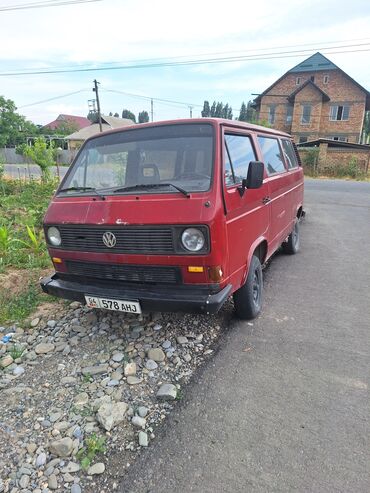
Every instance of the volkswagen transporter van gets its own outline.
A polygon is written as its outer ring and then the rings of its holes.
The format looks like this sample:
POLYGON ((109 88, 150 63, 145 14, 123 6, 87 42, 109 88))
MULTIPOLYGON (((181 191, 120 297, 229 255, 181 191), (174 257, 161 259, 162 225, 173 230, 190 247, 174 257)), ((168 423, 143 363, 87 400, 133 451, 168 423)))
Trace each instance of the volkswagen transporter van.
POLYGON ((241 319, 254 318, 261 310, 263 280, 261 267, 281 245, 287 253, 295 254, 299 247, 299 219, 302 215, 303 195, 303 173, 295 147, 289 135, 275 130, 236 121, 205 118, 160 122, 130 126, 96 135, 85 142, 51 202, 44 220, 45 236, 56 273, 41 280, 42 289, 47 293, 71 300, 76 300, 93 307, 139 314, 144 311, 181 311, 208 314, 217 312, 232 294, 236 312, 241 319))

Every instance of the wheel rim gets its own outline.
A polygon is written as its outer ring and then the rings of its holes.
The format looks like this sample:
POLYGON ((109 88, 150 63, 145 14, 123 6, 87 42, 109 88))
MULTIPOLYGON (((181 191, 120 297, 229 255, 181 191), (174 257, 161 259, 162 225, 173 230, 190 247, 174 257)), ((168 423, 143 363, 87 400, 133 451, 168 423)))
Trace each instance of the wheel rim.
POLYGON ((254 272, 252 287, 252 291, 253 301, 255 305, 255 306, 259 306, 260 302, 261 294, 261 284, 260 273, 258 269, 257 268, 254 272))

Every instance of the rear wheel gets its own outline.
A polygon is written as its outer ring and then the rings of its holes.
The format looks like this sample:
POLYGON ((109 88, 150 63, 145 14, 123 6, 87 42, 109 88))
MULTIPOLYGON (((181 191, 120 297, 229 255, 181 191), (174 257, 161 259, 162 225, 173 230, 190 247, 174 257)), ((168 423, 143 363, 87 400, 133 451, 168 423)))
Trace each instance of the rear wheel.
POLYGON ((289 236, 288 237, 287 241, 282 244, 283 251, 288 254, 295 254, 299 251, 300 245, 300 241, 299 224, 298 219, 296 219, 293 230, 289 236))
POLYGON ((262 303, 263 277, 262 268, 259 258, 257 256, 253 255, 250 265, 247 278, 245 284, 235 292, 233 296, 236 315, 241 319, 253 319, 261 312, 262 303))

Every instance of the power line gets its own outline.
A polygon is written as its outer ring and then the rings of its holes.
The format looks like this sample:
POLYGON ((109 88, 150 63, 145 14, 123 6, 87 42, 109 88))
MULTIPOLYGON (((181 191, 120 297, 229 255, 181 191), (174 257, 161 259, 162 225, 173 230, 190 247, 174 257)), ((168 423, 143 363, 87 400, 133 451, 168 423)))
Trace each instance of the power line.
MULTIPOLYGON (((230 57, 224 57, 181 61, 140 64, 124 65, 113 67, 76 68, 75 69, 51 70, 0 73, 1 77, 13 76, 36 75, 66 73, 87 72, 98 71, 121 70, 147 68, 152 68, 176 66, 203 65, 207 64, 222 63, 255 61, 259 61, 275 59, 281 59, 295 57, 307 56, 307 53, 302 52, 312 52, 312 50, 296 50, 277 53, 264 53, 260 55, 249 55, 230 57)), ((341 48, 346 48, 360 46, 368 46, 370 43, 361 43, 363 44, 336 46, 334 47, 314 48, 329 54, 350 53, 370 51, 370 46, 364 49, 346 50, 341 50, 341 48), (328 51, 329 50, 339 50, 337 51, 328 51)))
MULTIPOLYGON (((270 47, 259 48, 247 50, 233 50, 203 53, 183 55, 168 57, 159 57, 148 59, 132 59, 125 61, 120 61, 100 62, 100 65, 114 65, 128 63, 140 63, 158 61, 176 60, 186 58, 203 56, 220 55, 235 53, 241 53, 239 54, 269 50, 275 50, 287 48, 297 48, 306 46, 310 46, 310 48, 302 51, 310 51, 316 49, 323 49, 321 48, 315 48, 315 45, 339 43, 346 43, 358 41, 368 41, 368 43, 349 45, 343 45, 346 47, 351 47, 355 46, 368 45, 370 41, 370 38, 356 38, 354 39, 341 40, 299 44, 293 45, 286 45, 270 47)), ((95 68, 85 63, 73 64, 73 67, 69 64, 65 65, 51 66, 50 69, 58 70, 64 68, 68 69, 83 68, 95 68)), ((46 70, 46 67, 33 67, 34 68, 28 70, 46 70)), ((326 49, 333 49, 336 47, 328 47, 326 49)))
POLYGON ((69 5, 82 4, 87 3, 100 2, 104 0, 48 0, 50 1, 34 2, 25 4, 21 4, 9 6, 0 7, 0 11, 6 12, 7 11, 24 10, 29 9, 33 9, 51 7, 55 7, 69 5))
POLYGON ((32 103, 31 103, 24 105, 18 107, 19 109, 32 106, 49 102, 67 97, 80 93, 88 91, 85 89, 81 89, 83 90, 80 90, 68 93, 43 100, 32 103))

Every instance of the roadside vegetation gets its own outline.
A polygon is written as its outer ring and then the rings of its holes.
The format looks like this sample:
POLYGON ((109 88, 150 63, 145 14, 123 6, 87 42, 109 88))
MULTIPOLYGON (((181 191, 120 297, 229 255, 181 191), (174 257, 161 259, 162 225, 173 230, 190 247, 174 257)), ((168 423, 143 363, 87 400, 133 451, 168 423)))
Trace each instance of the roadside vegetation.
POLYGON ((43 298, 37 282, 40 276, 52 267, 47 252, 42 229, 42 220, 51 196, 57 185, 56 181, 46 180, 39 182, 33 181, 26 183, 19 181, 10 181, 3 178, 0 172, 0 325, 15 321, 20 321, 27 317, 37 306, 43 298))
POLYGON ((362 180, 368 180, 369 178, 364 169, 359 164, 356 157, 352 157, 348 162, 343 162, 343 164, 339 166, 327 165, 324 163, 319 165, 318 159, 319 149, 310 149, 300 153, 304 170, 306 176, 317 178, 336 178, 362 180))

